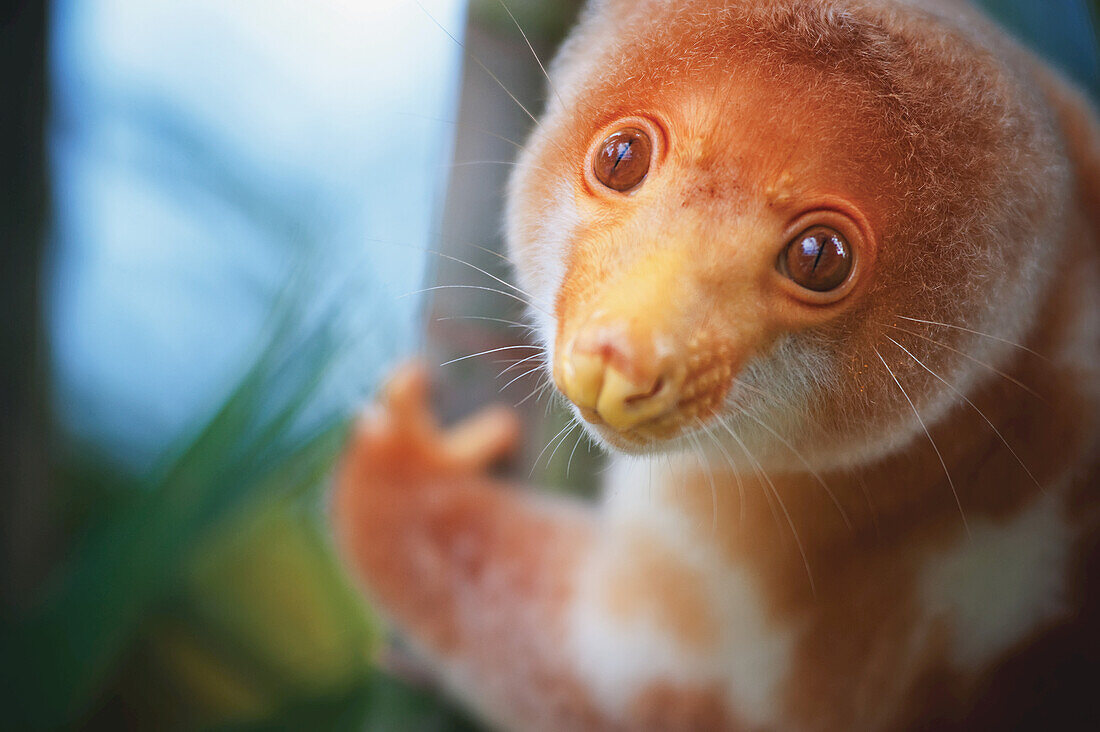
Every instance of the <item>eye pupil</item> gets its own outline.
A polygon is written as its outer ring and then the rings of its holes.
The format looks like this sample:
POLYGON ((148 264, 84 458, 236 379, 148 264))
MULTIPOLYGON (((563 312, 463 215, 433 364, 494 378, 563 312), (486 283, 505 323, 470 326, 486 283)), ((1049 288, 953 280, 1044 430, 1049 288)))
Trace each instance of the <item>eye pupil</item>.
POLYGON ((848 242, 840 233, 827 227, 819 226, 805 231, 793 240, 786 250, 785 261, 786 272, 791 279, 802 287, 817 292, 827 292, 838 288, 847 280, 852 270, 852 255, 848 242))
POLYGON ((626 192, 638 186, 647 176, 651 162, 652 146, 649 136, 641 130, 634 128, 627 128, 616 132, 606 138, 597 151, 593 161, 593 170, 597 179, 605 186, 619 192, 626 192))

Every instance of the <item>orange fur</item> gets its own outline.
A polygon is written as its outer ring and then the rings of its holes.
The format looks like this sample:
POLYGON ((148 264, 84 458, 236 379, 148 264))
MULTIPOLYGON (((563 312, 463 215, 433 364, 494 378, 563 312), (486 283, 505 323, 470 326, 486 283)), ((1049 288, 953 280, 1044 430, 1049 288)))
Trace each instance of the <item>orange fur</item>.
POLYGON ((462 697, 496 724, 521 729, 888 729, 1096 721, 1087 679, 1096 672, 1100 361, 1100 124, 1081 96, 961 2, 945 0, 596 0, 550 70, 557 93, 521 157, 509 196, 509 241, 521 285, 541 306, 532 315, 562 386, 593 436, 642 460, 617 458, 600 512, 512 492, 484 476, 484 465, 515 437, 501 412, 451 434, 438 432, 425 405, 423 377, 407 371, 353 441, 338 481, 333 516, 346 551, 374 599, 462 697), (807 296, 776 270, 777 255, 800 228, 819 221, 844 229, 857 251, 855 274, 836 297, 807 296), (646 181, 629 195, 602 190, 588 163, 593 146, 626 124, 652 130, 656 152, 646 181), (611 422, 638 402, 659 398, 674 406, 645 421, 611 422), (597 400, 614 372, 624 399, 611 407, 597 400))

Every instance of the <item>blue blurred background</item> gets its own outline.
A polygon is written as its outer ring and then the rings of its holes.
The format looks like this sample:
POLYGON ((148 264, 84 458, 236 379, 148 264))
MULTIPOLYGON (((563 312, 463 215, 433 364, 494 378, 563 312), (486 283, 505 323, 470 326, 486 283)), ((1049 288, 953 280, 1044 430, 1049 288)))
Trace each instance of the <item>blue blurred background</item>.
POLYGON ((462 50, 436 29, 427 13, 461 37, 465 15, 464 0, 424 0, 425 11, 412 2, 160 0, 58 0, 51 6, 50 49, 53 109, 50 137, 54 206, 48 309, 58 413, 72 435, 97 443, 133 468, 146 468, 179 434, 210 414, 251 362, 276 297, 294 268, 310 261, 310 301, 326 298, 333 287, 342 288, 340 308, 348 323, 339 336, 355 369, 340 369, 340 390, 331 397, 344 405, 364 399, 382 364, 412 350, 419 339, 415 318, 419 297, 397 298, 422 286, 427 248, 439 227, 442 195, 453 130, 432 120, 454 118, 462 50), (377 240, 405 243, 407 248, 380 245, 377 240))
MULTIPOLYGON (((335 559, 324 519, 325 482, 351 419, 395 361, 416 353, 436 363, 524 342, 522 331, 488 318, 520 319, 517 304, 488 291, 429 287, 495 284, 451 256, 505 278, 499 224, 505 178, 530 122, 500 84, 532 110, 544 103, 543 78, 518 25, 546 61, 578 9, 575 0, 394 0, 58 0, 15 3, 3 16, 2 72, 9 83, 4 139, 5 323, 3 578, 0 685, 11 728, 153 728, 464 729, 474 725, 382 643, 385 633, 335 559)), ((539 388, 541 373, 497 353, 441 369, 440 410, 455 417, 493 400, 519 401, 528 429, 522 477, 564 421, 551 403, 525 398, 539 388)), ((1100 89, 1093 5, 1082 0, 984 0, 993 15, 1094 94, 1100 89)), ((590 491, 599 457, 577 441, 540 464, 539 483, 590 491)))

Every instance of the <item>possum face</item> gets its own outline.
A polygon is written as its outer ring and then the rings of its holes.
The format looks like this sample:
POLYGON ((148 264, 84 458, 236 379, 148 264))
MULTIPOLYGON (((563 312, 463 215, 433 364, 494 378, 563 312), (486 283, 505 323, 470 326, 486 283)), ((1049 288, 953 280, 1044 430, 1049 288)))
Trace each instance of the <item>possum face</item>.
POLYGON ((605 3, 591 11, 553 70, 558 95, 525 150, 511 185, 509 243, 523 285, 545 305, 534 315, 552 356, 553 380, 594 434, 619 450, 638 452, 679 445, 701 430, 722 449, 725 439, 779 468, 791 444, 820 467, 884 452, 934 421, 1007 352, 1002 341, 1019 338, 1030 320, 1045 253, 1059 236, 1054 199, 1066 186, 1044 126, 1010 82, 974 49, 955 44, 925 19, 910 35, 895 19, 889 36, 875 17, 826 3, 605 3))

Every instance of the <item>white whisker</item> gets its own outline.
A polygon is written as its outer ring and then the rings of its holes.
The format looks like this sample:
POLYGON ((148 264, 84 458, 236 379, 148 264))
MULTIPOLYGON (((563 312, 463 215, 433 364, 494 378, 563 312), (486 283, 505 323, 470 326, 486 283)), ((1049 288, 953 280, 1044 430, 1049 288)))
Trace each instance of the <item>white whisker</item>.
POLYGON ((900 348, 929 373, 941 382, 973 408, 978 415, 986 422, 1020 465, 1027 475, 1040 491, 1046 490, 1035 477, 1001 432, 973 401, 926 365, 903 345, 889 336, 885 337, 900 348))
MULTIPOLYGON (((673 468, 671 458, 667 452, 664 453, 664 457, 668 471, 668 475, 670 479, 675 480, 676 472, 673 468)), ((678 501, 682 501, 683 497, 683 481, 675 483, 674 488, 676 492, 676 497, 678 501)))
POLYGON ((498 85, 527 116, 538 126, 538 120, 515 96, 492 71, 487 68, 473 53, 469 51, 463 43, 457 38, 432 15, 423 5, 419 0, 414 0, 419 7, 432 21, 439 28, 455 43, 459 46, 468 57, 472 60, 495 81, 498 85))
MULTIPOLYGON (((737 484, 740 504, 739 509, 739 524, 743 523, 744 507, 744 494, 743 483, 737 469, 735 462, 721 441, 712 433, 710 429, 703 425, 703 431, 711 440, 716 446, 725 458, 732 474, 737 484)), ((697 420, 702 424, 701 420, 697 420)))
POLYGON ((993 335, 956 325, 934 321, 896 315, 895 317, 914 322, 943 327, 968 333, 1003 343, 1014 347, 1046 361, 1050 363, 1050 359, 1046 356, 1018 343, 993 335))
POLYGON ((807 575, 811 594, 816 597, 816 585, 808 557, 792 518, 774 483, 761 466, 742 439, 727 425, 723 422, 731 436, 737 441, 758 474, 770 488, 784 515, 793 537, 798 551, 801 556, 807 575))
POLYGON ((525 371, 512 379, 502 387, 500 389, 498 393, 501 393, 514 383, 538 371, 544 367, 540 364, 525 371))
POLYGON ((457 128, 463 129, 496 138, 511 145, 520 150, 524 149, 521 143, 490 131, 469 125, 465 125, 453 120, 408 112, 395 112, 397 115, 417 118, 455 126, 457 128))
MULTIPOLYGON (((468 246, 495 257, 510 265, 512 264, 511 260, 505 255, 493 249, 476 244, 472 242, 464 242, 447 238, 440 233, 432 231, 432 235, 437 237, 446 242, 468 246)), ((375 237, 364 237, 365 241, 401 247, 429 253, 439 256, 449 256, 437 251, 421 246, 408 243, 375 237)), ((458 261, 469 264, 460 259, 458 261)))
POLYGON ((586 436, 586 432, 582 429, 578 435, 577 441, 569 455, 566 468, 566 479, 568 480, 570 473, 571 466, 573 458, 580 443, 586 436))
POLYGON ((789 442, 780 435, 772 428, 748 410, 744 410, 743 413, 767 431, 789 449, 803 465, 811 475, 821 486, 839 513, 849 530, 854 529, 849 517, 835 495, 817 471, 813 469, 809 463, 800 452, 789 442))
POLYGON ((713 473, 710 466, 697 435, 689 433, 687 437, 692 444, 695 452, 708 480, 711 493, 712 514, 711 529, 711 538, 713 539, 717 534, 718 504, 718 495, 713 473))
POLYGON ((529 480, 538 466, 539 462, 550 446, 557 443, 546 462, 546 467, 549 467, 557 450, 579 424, 572 419, 557 433, 540 453, 533 465, 529 480))
MULTIPOLYGON (((543 389, 549 389, 551 394, 553 394, 553 384, 552 373, 548 372, 546 376, 546 383, 543 389)), ((554 404, 554 399, 548 399, 544 411, 544 416, 549 419, 550 412, 554 404)))
POLYGON ((484 291, 499 294, 519 302, 549 315, 546 311, 529 301, 515 294, 494 288, 476 285, 439 285, 431 287, 425 288, 400 295, 398 299, 404 298, 420 294, 442 290, 451 289, 464 289, 484 291))
POLYGON ((533 332, 536 330, 533 326, 519 322, 502 318, 484 316, 467 315, 463 316, 449 316, 436 318, 435 322, 455 321, 464 320, 475 320, 499 323, 533 332))
POLYGON ((575 425, 573 421, 571 420, 550 440, 536 458, 533 464, 529 478, 532 477, 537 467, 539 462, 543 456, 550 447, 553 444, 561 437, 565 434, 567 430, 571 430, 575 425))
POLYGON ((509 258, 504 254, 493 249, 470 242, 464 242, 464 244, 483 252, 498 258, 509 265, 513 264, 509 258))
POLYGON ((530 305, 535 299, 535 297, 521 288, 491 273, 486 270, 460 258, 449 254, 432 250, 426 250, 438 256, 463 265, 468 267, 490 278, 504 286, 527 298, 530 305))
MULTIPOLYGON (((762 489, 763 494, 766 500, 778 533, 785 545, 786 540, 785 536, 782 532, 779 516, 771 496, 767 491, 762 489)), ((717 423, 725 429, 733 438, 748 456, 748 452, 743 442, 728 423, 720 418, 716 418, 717 423)), ((763 480, 761 473, 757 465, 750 461, 750 466, 757 478, 762 484, 763 480)), ((742 510, 744 510, 744 501, 742 501, 742 510)))
MULTIPOLYGON (((779 396, 768 391, 755 386, 735 376, 732 380, 735 385, 745 389, 758 395, 774 404, 782 406, 783 402, 779 396)), ((825 431, 825 429, 821 422, 808 412, 803 409, 801 416, 809 420, 818 430, 825 431)))
MULTIPOLYGON (((484 165, 498 165, 519 167, 521 163, 517 161, 493 160, 476 160, 472 161, 462 161, 440 165, 439 167, 449 169, 460 168, 484 165)), ((529 164, 529 167, 549 173, 552 172, 545 167, 529 164)))
POLYGON ((507 373, 528 362, 543 355, 541 351, 521 359, 511 361, 510 365, 497 374, 498 379, 502 377, 507 373))
POLYGON ((518 403, 513 406, 516 408, 521 407, 524 403, 538 395, 551 385, 547 376, 544 376, 532 391, 518 403))
POLYGON ((908 403, 926 435, 942 466, 959 511, 967 537, 971 536, 969 527, 962 504, 954 483, 942 454, 932 437, 929 430, 915 405, 912 401, 899 380, 876 347, 874 351, 896 384, 908 403))
POLYGON ((559 440, 557 445, 551 453, 546 462, 547 469, 552 465, 554 457, 561 447, 578 427, 581 427, 580 423, 570 419, 572 426, 562 439, 559 440))
POLYGON ((491 349, 477 353, 467 355, 442 363, 441 367, 478 357, 491 354, 510 350, 523 349, 541 349, 541 346, 527 345, 515 345, 491 349))
MULTIPOLYGON (((467 49, 465 45, 448 30, 427 10, 419 0, 414 0, 419 7, 429 18, 438 27, 457 45, 462 49, 463 53, 467 56, 491 78, 533 123, 536 129, 542 129, 538 119, 507 87, 477 56, 467 49)), ((564 156, 568 153, 559 143, 551 138, 550 140, 564 156)))
POLYGON ((565 110, 565 104, 553 83, 545 67, 539 58, 526 34, 513 14, 503 0, 499 0, 502 7, 514 23, 547 81, 551 89, 557 98, 562 109, 565 110))
POLYGON ((1024 390, 1044 403, 1049 404, 1049 400, 1019 380, 989 364, 976 358, 965 352, 914 331, 888 324, 887 327, 912 335, 964 357, 972 362, 984 367, 1024 390))

